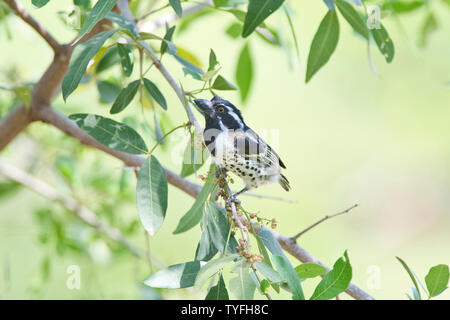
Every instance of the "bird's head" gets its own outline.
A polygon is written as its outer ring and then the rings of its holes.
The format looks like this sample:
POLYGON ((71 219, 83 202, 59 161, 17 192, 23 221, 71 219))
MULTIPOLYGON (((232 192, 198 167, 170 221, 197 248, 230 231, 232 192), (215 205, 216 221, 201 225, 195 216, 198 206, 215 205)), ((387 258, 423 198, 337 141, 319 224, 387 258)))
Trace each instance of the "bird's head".
POLYGON ((203 99, 195 99, 194 101, 195 103, 203 113, 206 121, 207 126, 211 127, 216 127, 221 130, 230 129, 236 130, 241 129, 245 129, 245 124, 242 117, 241 113, 238 108, 228 101, 223 99, 218 96, 214 96, 211 100, 203 99))

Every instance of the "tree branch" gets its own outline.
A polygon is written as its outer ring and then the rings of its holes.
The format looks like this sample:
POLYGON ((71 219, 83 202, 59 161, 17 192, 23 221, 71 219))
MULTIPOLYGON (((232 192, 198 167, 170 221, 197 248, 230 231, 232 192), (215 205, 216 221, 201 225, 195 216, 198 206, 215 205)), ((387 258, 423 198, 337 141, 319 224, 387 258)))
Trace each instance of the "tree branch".
POLYGON ((3 118, 0 122, 0 152, 19 134, 26 129, 32 120, 30 115, 25 106, 21 105, 13 110, 12 112, 3 118))
POLYGON ((356 204, 342 211, 331 215, 327 215, 318 221, 314 223, 310 226, 301 231, 295 235, 291 237, 291 239, 296 240, 305 233, 323 222, 334 217, 347 213, 358 206, 358 204, 356 204))
POLYGON ((26 11, 22 5, 14 0, 3 0, 15 13, 18 16, 25 22, 38 32, 41 36, 52 48, 55 53, 61 49, 61 46, 45 28, 41 25, 26 11))
MULTIPOLYGON (((330 268, 308 252, 303 248, 296 243, 296 241, 289 237, 280 234, 275 231, 267 229, 267 230, 271 231, 274 236, 280 244, 282 248, 300 261, 304 263, 310 262, 324 266, 329 272, 330 268)), ((352 283, 348 287, 345 292, 355 299, 360 300, 374 300, 374 298, 370 295, 352 283)), ((262 227, 263 229, 266 227, 262 227)))

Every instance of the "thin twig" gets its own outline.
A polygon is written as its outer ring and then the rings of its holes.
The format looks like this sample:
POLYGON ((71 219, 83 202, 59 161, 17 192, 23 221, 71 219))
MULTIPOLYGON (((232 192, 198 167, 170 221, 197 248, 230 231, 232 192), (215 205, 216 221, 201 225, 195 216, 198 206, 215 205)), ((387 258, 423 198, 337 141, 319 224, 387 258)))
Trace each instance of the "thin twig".
POLYGON ((30 15, 24 8, 21 4, 13 0, 3 0, 22 20, 28 24, 39 33, 44 40, 50 45, 55 53, 61 49, 61 46, 49 32, 30 15))
MULTIPOLYGON (((258 283, 260 284, 258 285, 261 285, 261 281, 258 275, 254 266, 252 265, 251 264, 251 268, 254 273, 255 277, 256 278, 258 283)), ((271 296, 266 292, 262 292, 266 297, 268 300, 272 300, 271 296)))
POLYGON ((305 233, 320 224, 327 220, 340 215, 347 213, 358 206, 358 204, 356 204, 340 212, 334 214, 328 215, 327 215, 318 221, 314 223, 308 227, 301 231, 295 235, 290 238, 294 240, 295 241, 296 240, 305 233))

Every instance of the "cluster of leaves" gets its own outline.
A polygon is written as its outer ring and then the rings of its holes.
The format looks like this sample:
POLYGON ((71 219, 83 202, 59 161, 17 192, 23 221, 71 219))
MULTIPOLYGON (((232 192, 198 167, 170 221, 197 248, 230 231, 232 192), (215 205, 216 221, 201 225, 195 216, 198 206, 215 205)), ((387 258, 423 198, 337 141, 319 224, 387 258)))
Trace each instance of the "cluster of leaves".
POLYGON ((419 283, 427 296, 427 300, 440 294, 449 287, 447 287, 449 280, 450 274, 448 265, 442 264, 437 265, 432 267, 429 271, 425 277, 426 289, 420 280, 404 261, 401 258, 397 257, 398 260, 402 265, 407 272, 411 279, 413 283, 414 287, 412 287, 412 298, 407 292, 408 299, 413 300, 423 300, 420 290, 419 283))

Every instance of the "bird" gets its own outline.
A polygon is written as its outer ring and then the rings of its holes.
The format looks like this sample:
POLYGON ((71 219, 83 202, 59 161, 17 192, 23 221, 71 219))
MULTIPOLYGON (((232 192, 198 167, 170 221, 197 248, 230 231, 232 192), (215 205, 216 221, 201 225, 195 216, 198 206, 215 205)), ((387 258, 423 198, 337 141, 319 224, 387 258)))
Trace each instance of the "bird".
POLYGON ((277 154, 256 132, 246 125, 239 109, 230 102, 216 95, 211 100, 203 99, 195 99, 194 102, 205 118, 205 128, 203 132, 203 138, 206 146, 212 157, 213 161, 218 167, 218 174, 221 170, 232 172, 242 179, 245 185, 243 189, 229 196, 226 202, 239 202, 237 196, 251 189, 256 188, 262 185, 278 182, 284 190, 289 191, 291 188, 288 179, 281 173, 281 169, 286 169, 286 166, 277 154))

